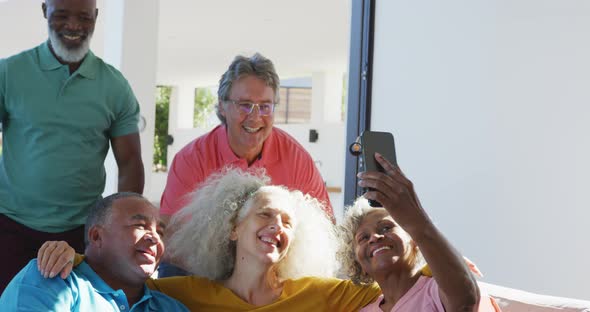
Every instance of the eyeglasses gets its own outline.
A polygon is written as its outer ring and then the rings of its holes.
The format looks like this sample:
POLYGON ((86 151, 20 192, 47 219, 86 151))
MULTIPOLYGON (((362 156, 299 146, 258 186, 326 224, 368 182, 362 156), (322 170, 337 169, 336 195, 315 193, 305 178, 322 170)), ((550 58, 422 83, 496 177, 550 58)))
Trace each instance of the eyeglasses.
POLYGON ((232 100, 226 100, 225 102, 231 103, 237 105, 241 112, 247 115, 251 114, 253 112, 255 105, 258 109, 259 116, 266 116, 271 115, 274 111, 275 103, 255 103, 247 101, 242 101, 240 102, 232 100))

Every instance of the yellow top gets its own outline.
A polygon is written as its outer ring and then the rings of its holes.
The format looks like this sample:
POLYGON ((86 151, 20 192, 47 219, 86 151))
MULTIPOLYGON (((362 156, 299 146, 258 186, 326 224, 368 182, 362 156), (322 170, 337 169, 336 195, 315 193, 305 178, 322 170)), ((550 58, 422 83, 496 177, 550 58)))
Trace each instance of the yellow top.
POLYGON ((230 290, 219 283, 208 279, 194 276, 183 276, 148 280, 147 284, 149 288, 160 291, 180 301, 192 311, 223 311, 227 312, 238 311, 256 311, 260 312, 275 311, 287 312, 314 311, 356 311, 375 300, 381 292, 377 284, 366 286, 354 285, 351 281, 332 278, 307 277, 294 280, 285 280, 282 293, 276 302, 263 306, 254 306, 244 301, 230 290))

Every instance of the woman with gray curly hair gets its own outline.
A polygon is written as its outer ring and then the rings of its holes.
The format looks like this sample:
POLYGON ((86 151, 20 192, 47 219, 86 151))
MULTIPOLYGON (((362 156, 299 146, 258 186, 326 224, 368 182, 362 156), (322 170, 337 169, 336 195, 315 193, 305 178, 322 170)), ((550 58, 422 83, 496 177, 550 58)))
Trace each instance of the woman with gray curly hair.
POLYGON ((182 259, 178 264, 196 276, 166 278, 148 281, 148 286, 176 298, 192 310, 209 311, 356 311, 377 297, 380 290, 374 285, 355 285, 350 281, 331 278, 337 268, 335 257, 337 246, 334 227, 319 201, 298 191, 292 191, 280 186, 269 186, 269 178, 260 172, 246 172, 236 169, 227 169, 208 178, 194 194, 192 202, 172 217, 171 226, 176 229, 167 241, 167 250, 174 259, 182 259))
POLYGON ((166 242, 169 256, 175 259, 182 259, 179 264, 193 274, 215 280, 227 279, 233 272, 236 254, 236 239, 232 237, 238 224, 245 219, 254 206, 263 204, 260 199, 271 196, 282 200, 273 209, 282 210, 282 218, 289 218, 289 224, 283 224, 294 237, 286 247, 285 251, 290 250, 289 255, 281 262, 282 267, 278 272, 288 278, 298 277, 297 272, 303 272, 307 275, 322 276, 333 276, 336 263, 334 257, 337 246, 332 223, 326 218, 320 202, 310 196, 305 196, 299 191, 290 191, 281 186, 271 186, 269 177, 265 175, 263 169, 247 172, 237 169, 227 169, 211 176, 193 195, 193 201, 172 217, 170 226, 177 229, 166 242), (309 250, 321 249, 321 251, 305 254, 309 250))
POLYGON ((411 182, 400 171, 378 153, 374 156, 386 172, 364 172, 359 174, 359 186, 373 188, 350 207, 340 228, 342 241, 338 254, 344 272, 355 284, 368 285, 377 282, 383 293, 378 299, 361 310, 362 312, 377 311, 495 311, 488 299, 479 303, 480 293, 475 279, 462 257, 435 226, 421 205, 411 182), (371 207, 367 199, 374 200, 383 205, 379 208, 371 207), (425 260, 428 264, 429 274, 423 274, 425 270, 421 270, 425 260))

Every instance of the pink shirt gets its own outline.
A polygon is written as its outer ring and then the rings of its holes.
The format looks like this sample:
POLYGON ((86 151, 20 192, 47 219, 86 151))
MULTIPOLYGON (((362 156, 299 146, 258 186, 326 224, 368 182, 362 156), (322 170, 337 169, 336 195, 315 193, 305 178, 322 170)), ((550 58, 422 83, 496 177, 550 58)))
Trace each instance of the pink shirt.
POLYGON ((293 138, 281 129, 274 128, 264 144, 260 157, 249 168, 247 161, 236 156, 230 148, 225 126, 220 125, 208 133, 194 140, 177 153, 169 169, 166 187, 162 195, 160 212, 164 215, 171 215, 187 204, 190 199, 187 195, 194 191, 209 175, 228 165, 246 170, 250 168, 265 168, 272 184, 285 186, 291 189, 299 190, 316 198, 325 203, 328 214, 333 218, 333 213, 324 182, 309 153, 293 138))
MULTIPOLYGON (((405 294, 399 300, 392 309, 391 312, 405 312, 407 311, 412 312, 419 311, 424 312, 445 311, 440 298, 438 286, 434 279, 426 276, 421 276, 411 289, 405 294)), ((359 312, 382 312, 379 305, 383 299, 383 294, 377 300, 361 309, 359 312)))
MULTIPOLYGON (((415 311, 428 312, 444 312, 445 310, 440 298, 438 285, 433 277, 421 276, 413 287, 405 294, 400 299, 389 312, 411 312, 415 311)), ((492 298, 486 294, 481 294, 479 306, 477 310, 479 312, 501 312, 500 309, 492 298)), ((380 309, 379 305, 383 299, 383 295, 381 295, 372 303, 366 306, 358 312, 384 312, 380 309)))

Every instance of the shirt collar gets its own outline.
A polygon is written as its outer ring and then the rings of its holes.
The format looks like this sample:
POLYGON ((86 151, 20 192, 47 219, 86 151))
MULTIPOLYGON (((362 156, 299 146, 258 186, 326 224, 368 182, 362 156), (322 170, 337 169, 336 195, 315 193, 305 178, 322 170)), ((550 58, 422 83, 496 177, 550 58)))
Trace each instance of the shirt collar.
POLYGON ((86 261, 82 261, 75 269, 88 278, 88 279, 96 290, 97 292, 102 293, 115 293, 116 291, 111 288, 88 264, 86 261))
MULTIPOLYGON (((39 50, 40 60, 40 65, 42 69, 47 71, 56 69, 65 65, 61 64, 51 51, 49 45, 49 39, 41 45, 39 50)), ((93 52, 89 50, 77 72, 84 77, 90 79, 94 79, 96 75, 96 68, 95 64, 97 59, 93 52)))
MULTIPOLYGON (((83 275, 87 277, 90 282, 97 292, 102 293, 113 294, 118 292, 112 288, 90 267, 86 261, 82 261, 79 266, 74 269, 79 272, 83 275)), ((144 283, 143 289, 144 288, 143 296, 136 304, 142 302, 151 298, 152 297, 152 293, 144 283)), ((152 303, 150 300, 149 304, 151 305, 152 303)))
POLYGON ((219 125, 215 129, 211 130, 215 133, 217 141, 219 142, 219 152, 223 163, 227 164, 236 162, 241 161, 234 153, 229 144, 229 140, 227 134, 227 129, 225 125, 219 125))
POLYGON ((59 68, 63 66, 52 53, 49 47, 49 40, 47 40, 40 46, 39 51, 40 65, 43 70, 53 70, 59 68))
POLYGON ((147 302, 150 311, 156 311, 156 307, 154 301, 155 300, 149 300, 153 297, 152 292, 147 286, 147 285, 144 284, 144 290, 142 298, 134 305, 137 305, 145 301, 149 301, 147 302))
POLYGON ((82 76, 88 79, 95 79, 96 73, 96 66, 97 58, 90 49, 82 62, 81 66, 78 68, 77 72, 82 76))
POLYGON ((263 148, 261 154, 262 158, 259 160, 265 164, 271 164, 276 162, 279 160, 280 154, 279 147, 277 139, 277 129, 273 128, 271 133, 264 143, 263 148))

